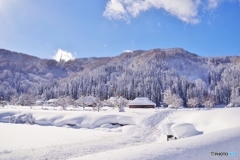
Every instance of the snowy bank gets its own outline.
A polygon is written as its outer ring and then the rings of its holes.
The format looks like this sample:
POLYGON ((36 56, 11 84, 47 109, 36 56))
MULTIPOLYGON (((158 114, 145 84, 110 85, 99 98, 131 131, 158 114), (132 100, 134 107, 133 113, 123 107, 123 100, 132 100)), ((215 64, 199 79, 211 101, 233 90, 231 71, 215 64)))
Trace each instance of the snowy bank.
POLYGON ((117 111, 109 110, 105 112, 81 111, 67 111, 16 109, 0 109, 0 122, 5 122, 0 124, 1 135, 0 138, 0 160, 37 159, 58 159, 62 160, 69 159, 111 159, 134 159, 138 160, 153 159, 162 159, 167 160, 174 159, 178 160, 227 159, 239 159, 239 155, 231 157, 212 157, 211 152, 232 152, 240 154, 239 143, 240 145, 240 108, 218 108, 220 109, 200 110, 180 109, 176 111, 169 109, 161 109, 157 110, 151 109, 129 109, 121 113, 117 111), (166 134, 167 133, 180 134, 181 139, 166 142, 166 134), (164 134, 163 129, 165 124, 171 124, 164 127, 172 129, 164 134), (204 132, 203 134, 197 135, 198 131, 204 132), (27 125, 32 123, 40 125, 27 125), (188 132, 190 127, 192 132, 188 132), (9 121, 13 123, 5 123, 9 121))
POLYGON ((114 150, 91 155, 87 155, 82 157, 70 159, 68 160, 87 160, 91 159, 108 160, 121 160, 125 159, 134 160, 153 160, 151 159, 158 160, 202 160, 204 159, 209 160, 211 159, 238 160, 240 155, 233 157, 219 157, 215 156, 215 157, 211 156, 211 152, 235 152, 239 154, 240 152, 239 144, 240 140, 240 127, 235 127, 237 128, 232 128, 218 131, 210 133, 178 140, 174 141, 165 142, 148 144, 139 146, 114 150))
POLYGON ((26 123, 42 125, 58 126, 59 127, 66 126, 64 125, 73 126, 79 128, 94 128, 99 127, 105 124, 131 125, 138 125, 138 122, 136 118, 133 117, 136 115, 126 113, 122 114, 117 112, 115 113, 101 112, 90 112, 84 111, 86 112, 66 111, 55 111, 33 110, 25 110, 17 111, 5 109, 4 110, 0 110, 0 122, 11 123, 26 123))

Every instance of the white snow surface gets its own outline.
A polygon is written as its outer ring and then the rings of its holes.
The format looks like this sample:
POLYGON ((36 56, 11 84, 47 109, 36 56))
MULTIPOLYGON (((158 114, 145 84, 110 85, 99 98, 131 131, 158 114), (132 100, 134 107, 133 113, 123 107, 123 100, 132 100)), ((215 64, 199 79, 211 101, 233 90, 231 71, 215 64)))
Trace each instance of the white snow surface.
POLYGON ((240 155, 233 157, 211 157, 211 152, 235 152, 240 154, 240 108, 223 108, 207 110, 198 110, 180 109, 176 111, 169 109, 125 109, 126 112, 120 112, 106 107, 99 112, 78 110, 74 111, 50 110, 39 110, 41 108, 29 109, 18 107, 5 107, 0 109, 0 160, 22 160, 41 159, 58 159, 63 160, 68 159, 72 160, 97 159, 107 159, 111 160, 118 159, 130 159, 142 160, 151 159, 182 160, 223 159, 239 159, 240 155), (163 129, 165 124, 170 124, 171 130, 180 136, 178 140, 166 141, 166 136, 163 129), (202 134, 197 133, 202 132, 202 134))
POLYGON ((164 123, 166 124, 162 124, 162 131, 164 135, 173 135, 173 133, 171 127, 174 123, 164 123))

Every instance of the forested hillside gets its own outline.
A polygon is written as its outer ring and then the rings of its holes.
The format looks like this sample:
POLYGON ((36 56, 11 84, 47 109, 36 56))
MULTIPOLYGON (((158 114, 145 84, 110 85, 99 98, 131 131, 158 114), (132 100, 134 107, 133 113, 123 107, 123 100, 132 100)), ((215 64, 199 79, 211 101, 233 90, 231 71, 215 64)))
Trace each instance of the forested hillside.
POLYGON ((91 58, 81 58, 65 62, 58 62, 54 60, 42 59, 24 54, 4 50, 0 50, 0 97, 7 101, 15 100, 20 96, 24 94, 33 96, 36 100, 41 99, 46 100, 63 96, 69 96, 77 100, 81 95, 85 96, 92 95, 103 100, 113 96, 122 96, 128 99, 133 99, 139 96, 148 97, 159 105, 161 101, 171 96, 182 100, 185 106, 194 101, 202 105, 207 101, 213 101, 217 104, 226 104, 236 101, 240 93, 240 56, 226 57, 201 57, 179 48, 166 49, 140 50, 121 54, 115 57, 91 58))

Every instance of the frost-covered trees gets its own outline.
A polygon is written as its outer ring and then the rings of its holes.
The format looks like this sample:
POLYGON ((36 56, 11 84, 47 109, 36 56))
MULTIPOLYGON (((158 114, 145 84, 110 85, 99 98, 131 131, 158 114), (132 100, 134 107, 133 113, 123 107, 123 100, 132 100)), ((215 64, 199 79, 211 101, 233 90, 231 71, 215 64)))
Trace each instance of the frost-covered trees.
POLYGON ((77 106, 80 106, 84 108, 86 104, 85 103, 85 97, 84 96, 80 96, 75 102, 77 106))
POLYGON ((16 103, 16 104, 24 106, 28 106, 32 107, 33 104, 35 104, 35 100, 33 96, 34 95, 28 94, 24 94, 20 95, 20 96, 17 102, 16 103))
POLYGON ((106 105, 113 108, 114 109, 119 106, 117 105, 118 103, 118 101, 116 97, 111 97, 105 101, 106 105))
POLYGON ((206 97, 203 103, 204 106, 208 108, 212 108, 215 104, 215 101, 213 97, 206 97))
POLYGON ((164 102, 169 105, 167 106, 170 108, 174 108, 176 109, 183 106, 183 102, 182 98, 181 98, 176 94, 172 93, 170 89, 167 89, 164 93, 164 102))
POLYGON ((188 99, 187 104, 187 106, 191 108, 201 107, 205 106, 203 107, 211 108, 215 105, 215 101, 213 97, 208 96, 203 99, 205 100, 201 100, 195 97, 193 98, 188 99))
POLYGON ((75 102, 71 97, 67 96, 63 96, 59 98, 58 99, 56 103, 57 106, 61 106, 63 110, 67 110, 65 109, 70 105, 75 105, 75 102))
POLYGON ((101 107, 103 106, 103 102, 99 99, 101 98, 97 98, 93 96, 85 96, 87 97, 82 96, 78 98, 75 102, 76 105, 79 106, 83 107, 83 110, 85 110, 85 107, 90 106, 94 107, 93 108, 93 110, 97 110, 99 112, 101 107))
POLYGON ((188 107, 194 108, 199 106, 199 102, 198 98, 192 98, 188 99, 187 103, 188 107))
POLYGON ((103 104, 101 100, 99 99, 101 98, 98 98, 94 99, 94 100, 93 104, 92 104, 94 112, 96 109, 99 113, 101 106, 102 108, 103 104))
MULTIPOLYGON (((228 57, 216 57, 210 58, 197 56, 181 49, 169 49, 167 50, 157 49, 146 51, 135 51, 131 53, 122 54, 116 57, 76 59, 67 63, 59 63, 53 60, 42 60, 35 57, 31 57, 26 55, 0 50, 1 59, 0 60, 0 97, 3 97, 3 101, 11 101, 12 97, 19 97, 23 94, 41 97, 42 100, 57 99, 63 96, 68 96, 77 101, 81 96, 87 97, 90 96, 99 97, 101 101, 106 100, 110 97, 114 97, 121 96, 127 99, 133 99, 137 97, 148 97, 159 106, 162 101, 179 105, 182 99, 184 106, 195 106, 191 99, 198 100, 200 105, 204 105, 207 100, 204 98, 211 96, 216 104, 227 104, 231 103, 238 104, 238 98, 233 94, 237 93, 236 89, 240 83, 240 59, 238 56, 228 57), (164 94, 170 88, 172 94, 169 99, 164 94), (28 63, 25 62, 27 58, 28 63)), ((78 105, 83 106, 88 106, 79 100, 78 105)))
POLYGON ((232 88, 232 90, 230 100, 230 105, 233 107, 240 107, 240 87, 235 87, 237 88, 232 88))
POLYGON ((128 104, 128 100, 120 96, 121 97, 111 97, 107 100, 105 102, 107 106, 112 107, 113 107, 114 110, 114 107, 118 108, 119 112, 123 112, 125 111, 124 108, 128 104))
POLYGON ((124 106, 125 108, 128 102, 125 98, 121 97, 119 97, 116 102, 117 106, 118 106, 119 112, 124 112, 125 111, 124 108, 124 106))

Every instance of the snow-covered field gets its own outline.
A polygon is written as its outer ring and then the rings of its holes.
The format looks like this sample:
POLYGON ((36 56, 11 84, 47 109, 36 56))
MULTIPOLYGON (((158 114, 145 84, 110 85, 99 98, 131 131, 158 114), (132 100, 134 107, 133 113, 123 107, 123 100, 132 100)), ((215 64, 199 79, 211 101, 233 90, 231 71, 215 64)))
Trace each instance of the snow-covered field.
POLYGON ((80 160, 85 159, 89 160, 96 159, 119 159, 123 160, 140 159, 144 160, 149 159, 168 159, 166 160, 175 159, 183 160, 192 159, 196 160, 209 159, 240 159, 240 108, 219 108, 207 110, 204 109, 200 110, 180 109, 176 111, 169 109, 126 109, 126 112, 119 112, 110 108, 106 107, 99 112, 95 112, 88 108, 86 112, 81 109, 70 109, 67 111, 47 109, 43 110, 39 106, 32 109, 28 107, 7 106, 0 109, 0 160, 44 159, 43 160, 61 159, 80 160), (165 133, 165 129, 166 124, 171 124, 169 129, 180 139, 167 141, 165 133), (211 156, 211 152, 223 153, 236 154, 233 156, 211 156))

